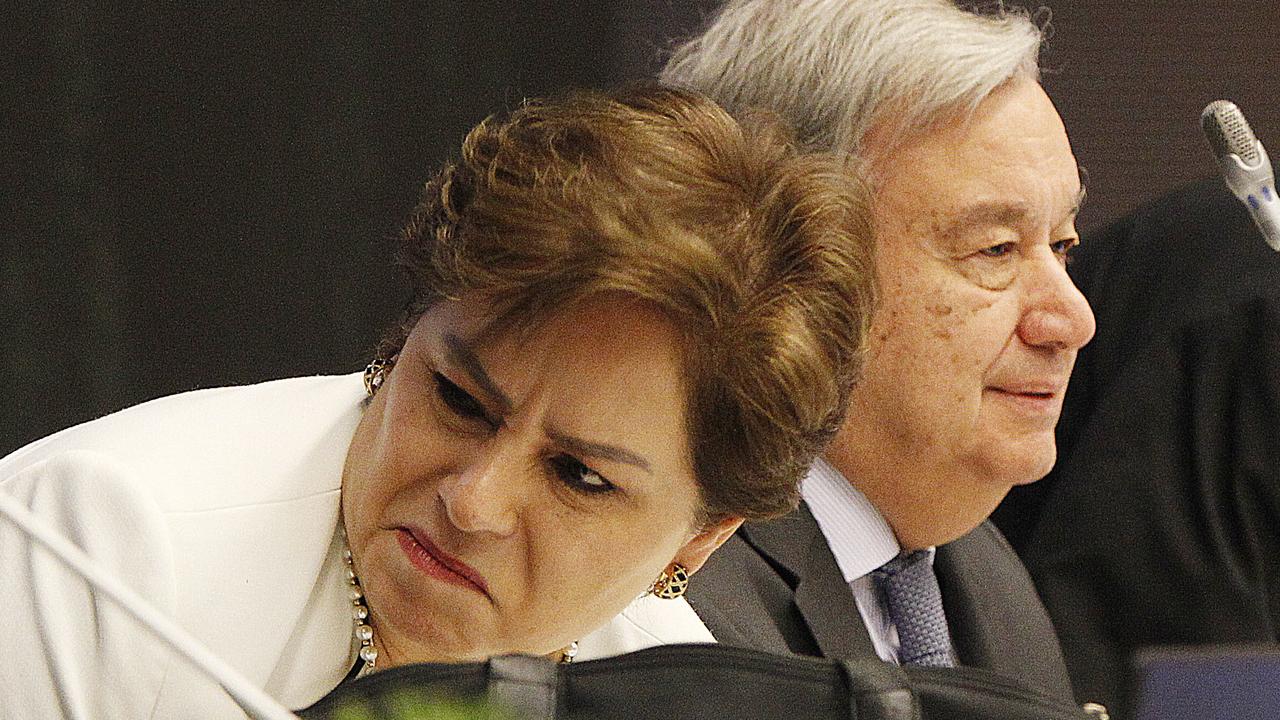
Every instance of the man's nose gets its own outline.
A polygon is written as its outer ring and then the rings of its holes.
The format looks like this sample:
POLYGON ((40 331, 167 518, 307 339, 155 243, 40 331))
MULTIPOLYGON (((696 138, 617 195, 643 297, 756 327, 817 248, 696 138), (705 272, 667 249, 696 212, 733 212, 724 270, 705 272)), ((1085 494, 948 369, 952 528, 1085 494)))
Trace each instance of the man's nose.
POLYGON ((1032 275, 1026 278, 1028 295, 1019 327, 1019 335, 1026 345, 1075 351, 1084 346, 1093 336, 1096 328, 1094 316, 1086 299, 1070 278, 1063 263, 1046 248, 1045 256, 1036 259, 1032 275))
POLYGON ((471 533, 488 533, 498 536, 506 536, 513 533, 518 523, 524 490, 529 484, 529 466, 513 449, 495 440, 471 453, 454 473, 440 483, 438 493, 451 523, 460 530, 471 533))

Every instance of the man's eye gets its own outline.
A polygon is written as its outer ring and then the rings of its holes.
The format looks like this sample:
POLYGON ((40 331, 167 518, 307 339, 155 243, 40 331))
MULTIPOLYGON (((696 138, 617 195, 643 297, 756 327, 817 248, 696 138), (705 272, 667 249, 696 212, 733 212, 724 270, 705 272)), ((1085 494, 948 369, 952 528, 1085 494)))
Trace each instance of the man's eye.
POLYGON ((1006 242, 984 248, 978 251, 979 254, 988 257, 1001 257, 1010 253, 1014 247, 1014 243, 1010 242, 1006 242))
POLYGON ((462 418, 479 420, 493 427, 497 426, 499 422, 489 417, 483 405, 472 396, 441 373, 435 372, 433 374, 438 394, 443 403, 454 413, 462 418))
POLYGON ((1068 264, 1072 258, 1071 251, 1079 245, 1079 238, 1073 237, 1053 242, 1050 247, 1055 254, 1063 258, 1068 264))
POLYGON ((575 490, 586 493, 604 493, 612 490, 615 486, 597 472, 571 456, 562 454, 550 458, 549 462, 558 479, 566 485, 575 490))

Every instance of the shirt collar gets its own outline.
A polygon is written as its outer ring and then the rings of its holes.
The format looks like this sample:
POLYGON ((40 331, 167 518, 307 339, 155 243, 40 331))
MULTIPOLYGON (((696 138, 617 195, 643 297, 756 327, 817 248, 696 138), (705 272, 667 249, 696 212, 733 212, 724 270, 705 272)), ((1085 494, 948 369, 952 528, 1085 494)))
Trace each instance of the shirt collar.
POLYGON ((900 546, 887 522, 866 497, 841 473, 823 459, 818 457, 801 484, 801 494, 827 540, 846 582, 850 582, 871 572, 899 554, 900 546))

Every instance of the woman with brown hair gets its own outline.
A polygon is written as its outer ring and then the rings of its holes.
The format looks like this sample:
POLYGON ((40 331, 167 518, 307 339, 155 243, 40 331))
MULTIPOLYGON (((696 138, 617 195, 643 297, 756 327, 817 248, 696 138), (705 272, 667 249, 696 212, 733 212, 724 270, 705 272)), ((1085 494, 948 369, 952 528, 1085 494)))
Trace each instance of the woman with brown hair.
MULTIPOLYGON (((405 230, 400 258, 413 281, 413 298, 364 375, 287 380, 166 397, 59 433, 0 460, 0 488, 19 497, 239 670, 289 706, 307 706, 349 675, 415 662, 472 660, 513 651, 571 658, 608 655, 666 642, 711 640, 679 594, 707 556, 745 520, 777 516, 795 505, 800 475, 836 429, 856 370, 871 287, 869 231, 860 186, 833 161, 799 154, 765 128, 743 128, 707 99, 682 91, 649 87, 526 105, 469 133, 460 159, 433 178, 405 230)), ((5 649, 28 660, 0 671, 5 696, 27 698, 39 717, 239 717, 236 705, 10 530, 0 527, 1 601, 29 633, 4 635, 5 649)))

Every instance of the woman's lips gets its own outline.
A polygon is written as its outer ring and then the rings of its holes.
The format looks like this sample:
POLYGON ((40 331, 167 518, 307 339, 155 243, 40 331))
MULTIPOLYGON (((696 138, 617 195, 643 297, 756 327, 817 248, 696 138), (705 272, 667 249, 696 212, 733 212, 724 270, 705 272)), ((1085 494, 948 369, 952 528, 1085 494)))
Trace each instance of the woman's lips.
POLYGON ((476 591, 488 597, 487 585, 481 575, 463 562, 445 553, 433 544, 425 533, 418 528, 402 527, 396 529, 398 542, 411 563, 426 574, 441 581, 476 591))

